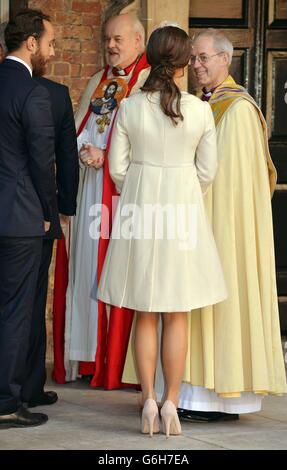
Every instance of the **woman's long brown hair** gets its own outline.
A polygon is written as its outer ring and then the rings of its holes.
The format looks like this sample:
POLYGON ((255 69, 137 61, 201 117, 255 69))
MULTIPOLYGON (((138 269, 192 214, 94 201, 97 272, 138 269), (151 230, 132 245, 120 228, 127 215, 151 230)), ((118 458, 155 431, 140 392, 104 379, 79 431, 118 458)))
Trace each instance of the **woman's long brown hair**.
POLYGON ((151 34, 147 48, 147 57, 148 61, 151 66, 151 71, 149 76, 141 90, 145 92, 160 92, 160 104, 163 111, 172 121, 174 125, 177 125, 179 120, 183 120, 183 116, 180 107, 181 93, 178 87, 174 81, 174 75, 176 70, 180 68, 184 68, 189 62, 191 54, 191 40, 184 30, 175 26, 167 26, 157 29, 151 34))

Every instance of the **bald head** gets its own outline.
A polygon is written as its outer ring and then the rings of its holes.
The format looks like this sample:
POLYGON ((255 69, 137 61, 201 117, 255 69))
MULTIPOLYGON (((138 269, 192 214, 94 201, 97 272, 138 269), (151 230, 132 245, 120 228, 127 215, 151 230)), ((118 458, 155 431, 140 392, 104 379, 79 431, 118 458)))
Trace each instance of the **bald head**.
POLYGON ((105 55, 106 61, 109 65, 116 66, 120 68, 125 68, 135 61, 138 56, 144 51, 145 37, 144 27, 136 16, 132 14, 123 14, 110 18, 105 25, 104 35, 105 55))

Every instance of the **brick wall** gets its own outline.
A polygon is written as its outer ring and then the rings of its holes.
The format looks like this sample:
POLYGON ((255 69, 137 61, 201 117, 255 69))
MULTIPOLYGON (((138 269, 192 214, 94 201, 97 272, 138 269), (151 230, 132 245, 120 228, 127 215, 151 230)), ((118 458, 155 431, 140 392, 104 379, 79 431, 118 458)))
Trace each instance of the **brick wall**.
MULTIPOLYGON (((106 5, 107 0, 88 0, 84 1, 64 0, 29 0, 28 5, 31 8, 38 8, 50 16, 55 28, 56 36, 56 55, 49 67, 47 77, 53 80, 69 86, 71 96, 74 108, 76 110, 81 96, 85 88, 90 77, 98 70, 102 67, 101 34, 101 26, 102 12, 106 5)), ((52 307, 53 298, 54 272, 54 256, 50 268, 49 284, 46 313, 47 335, 47 362, 53 362, 52 307)))
POLYGON ((50 63, 47 76, 51 79, 69 86, 74 108, 76 109, 82 94, 90 77, 103 65, 100 33, 101 27, 102 12, 106 5, 107 0, 87 0, 83 1, 67 0, 29 0, 28 4, 30 8, 39 8, 50 16, 56 31, 56 55, 52 62, 50 63))

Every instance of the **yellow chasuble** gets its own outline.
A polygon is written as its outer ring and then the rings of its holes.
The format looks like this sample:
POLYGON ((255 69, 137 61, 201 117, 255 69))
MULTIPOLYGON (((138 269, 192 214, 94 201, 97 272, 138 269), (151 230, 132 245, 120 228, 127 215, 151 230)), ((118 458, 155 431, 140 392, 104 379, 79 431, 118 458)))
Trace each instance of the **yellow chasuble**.
MULTIPOLYGON (((213 111, 217 128, 218 160, 219 167, 214 183, 205 196, 205 205, 213 230, 224 272, 228 291, 228 299, 218 304, 191 312, 189 316, 188 350, 183 381, 212 390, 222 397, 239 397, 242 392, 252 392, 262 394, 280 394, 287 391, 285 371, 280 332, 276 284, 271 198, 276 182, 276 171, 269 155, 266 125, 263 115, 250 95, 229 76, 214 92, 209 102, 213 111)), ((133 362, 132 341, 131 339, 122 382, 133 383, 137 382, 133 362)))
POLYGON ((252 97, 247 93, 246 89, 236 83, 230 75, 221 85, 216 88, 209 101, 210 106, 211 105, 216 126, 217 127, 227 110, 239 100, 244 99, 250 102, 254 106, 258 113, 264 133, 265 154, 268 170, 271 196, 275 189, 277 177, 277 173, 269 152, 267 127, 265 119, 260 109, 252 97))

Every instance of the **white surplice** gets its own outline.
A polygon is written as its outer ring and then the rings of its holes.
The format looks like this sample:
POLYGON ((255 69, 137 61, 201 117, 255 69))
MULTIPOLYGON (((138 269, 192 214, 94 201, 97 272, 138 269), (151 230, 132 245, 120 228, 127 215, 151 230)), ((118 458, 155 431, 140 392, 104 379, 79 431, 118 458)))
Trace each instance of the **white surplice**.
MULTIPOLYGON (((69 281, 66 298, 65 335, 65 365, 67 381, 76 379, 78 368, 78 361, 95 361, 97 346, 98 320, 98 305, 96 297, 97 287, 97 277, 99 234, 100 223, 98 225, 98 234, 94 233, 92 238, 90 234, 91 222, 100 221, 103 186, 103 169, 96 170, 82 166, 81 170, 77 206, 77 215, 73 218, 70 243, 72 247, 70 251, 69 272, 69 281)), ((105 131, 100 134, 96 120, 100 117, 92 112, 78 139, 78 150, 84 142, 105 150, 116 111, 116 108, 112 113, 109 125, 105 127, 105 131)), ((77 129, 82 121, 88 108, 91 97, 100 81, 103 72, 99 72, 96 76, 92 78, 82 99, 76 118, 77 129)), ((142 85, 149 72, 143 71, 140 75, 137 83, 133 90, 142 85)), ((119 77, 129 83, 133 71, 128 75, 119 77)), ((107 79, 115 78, 110 71, 107 79)))

